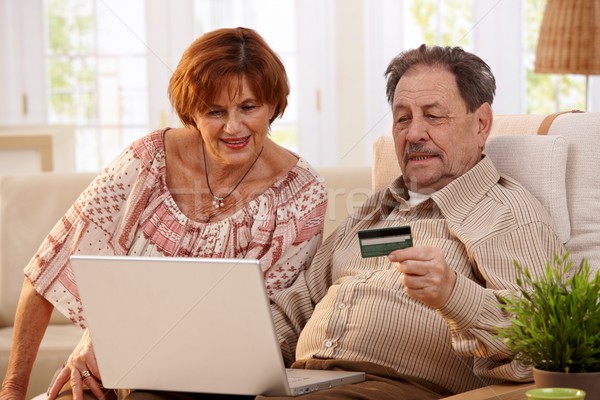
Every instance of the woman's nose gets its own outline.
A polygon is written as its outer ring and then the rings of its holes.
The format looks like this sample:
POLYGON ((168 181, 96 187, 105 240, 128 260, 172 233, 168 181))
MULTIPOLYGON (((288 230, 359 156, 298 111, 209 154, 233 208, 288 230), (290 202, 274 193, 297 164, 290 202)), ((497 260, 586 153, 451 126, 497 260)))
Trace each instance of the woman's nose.
POLYGON ((241 118, 235 113, 229 113, 225 121, 225 132, 231 134, 235 134, 239 132, 240 132, 242 124, 241 122, 241 118))

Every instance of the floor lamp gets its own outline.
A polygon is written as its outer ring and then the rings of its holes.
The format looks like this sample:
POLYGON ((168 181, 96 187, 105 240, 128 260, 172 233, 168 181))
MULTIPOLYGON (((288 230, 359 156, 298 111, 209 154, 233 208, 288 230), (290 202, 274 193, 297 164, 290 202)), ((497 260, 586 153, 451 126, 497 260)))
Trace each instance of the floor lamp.
POLYGON ((583 74, 586 78, 586 94, 585 101, 587 112, 589 107, 589 75, 600 75, 600 0, 548 0, 546 5, 537 45, 535 65, 535 73, 578 74, 583 74))

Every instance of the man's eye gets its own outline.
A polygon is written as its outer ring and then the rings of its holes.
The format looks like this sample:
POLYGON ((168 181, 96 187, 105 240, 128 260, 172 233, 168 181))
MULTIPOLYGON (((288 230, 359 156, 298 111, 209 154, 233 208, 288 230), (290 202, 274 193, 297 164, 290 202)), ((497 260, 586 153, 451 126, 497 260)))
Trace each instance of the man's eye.
POLYGON ((397 123, 402 124, 406 123, 410 121, 410 118, 408 117, 400 117, 397 119, 397 123))

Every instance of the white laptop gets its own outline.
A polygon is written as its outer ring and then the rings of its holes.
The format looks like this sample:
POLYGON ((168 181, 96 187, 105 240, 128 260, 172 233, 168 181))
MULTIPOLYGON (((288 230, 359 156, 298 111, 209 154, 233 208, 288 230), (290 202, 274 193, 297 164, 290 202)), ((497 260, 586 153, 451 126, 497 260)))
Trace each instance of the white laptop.
POLYGON ((337 371, 293 370, 285 368, 275 331, 259 261, 240 259, 212 259, 157 257, 72 256, 71 260, 104 387, 245 395, 298 395, 343 384, 364 381, 364 373, 337 371))

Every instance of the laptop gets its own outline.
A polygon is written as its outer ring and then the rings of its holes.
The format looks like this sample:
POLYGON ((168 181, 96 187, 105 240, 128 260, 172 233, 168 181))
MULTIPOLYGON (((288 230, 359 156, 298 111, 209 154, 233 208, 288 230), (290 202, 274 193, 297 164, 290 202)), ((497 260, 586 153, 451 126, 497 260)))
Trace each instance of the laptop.
POLYGON ((285 369, 272 318, 260 263, 256 260, 159 257, 71 256, 71 260, 103 384, 107 388, 141 389, 240 395, 277 395, 294 396, 344 384, 361 382, 366 378, 363 372, 357 372, 285 369))

